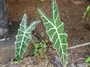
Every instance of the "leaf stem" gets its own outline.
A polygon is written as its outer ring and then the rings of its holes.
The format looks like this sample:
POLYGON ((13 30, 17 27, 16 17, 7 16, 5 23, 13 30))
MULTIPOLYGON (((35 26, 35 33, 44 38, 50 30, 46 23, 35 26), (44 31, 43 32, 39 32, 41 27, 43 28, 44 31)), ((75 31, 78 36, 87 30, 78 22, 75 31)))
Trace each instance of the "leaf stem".
POLYGON ((33 39, 32 38, 31 40, 34 45, 35 43, 33 39))

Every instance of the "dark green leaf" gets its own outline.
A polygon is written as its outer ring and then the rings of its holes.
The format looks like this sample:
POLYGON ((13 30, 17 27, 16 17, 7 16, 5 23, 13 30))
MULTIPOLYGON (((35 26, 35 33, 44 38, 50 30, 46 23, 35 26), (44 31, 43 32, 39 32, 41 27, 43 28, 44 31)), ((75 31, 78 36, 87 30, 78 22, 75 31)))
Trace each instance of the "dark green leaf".
POLYGON ((20 64, 21 58, 22 60, 23 55, 25 52, 28 46, 29 42, 32 38, 31 34, 33 30, 34 30, 36 26, 40 21, 36 21, 32 22, 28 27, 27 24, 27 15, 25 13, 22 19, 22 22, 20 24, 20 28, 19 26, 18 32, 16 36, 15 47, 15 54, 16 58, 20 64))
POLYGON ((62 62, 63 67, 66 67, 66 62, 67 54, 67 50, 66 50, 68 45, 67 42, 66 38, 67 40, 67 35, 64 31, 64 24, 65 23, 61 22, 59 13, 58 8, 56 2, 56 0, 52 0, 52 19, 49 18, 42 10, 38 9, 40 15, 46 28, 46 32, 48 35, 51 42, 53 42, 54 45, 53 46, 56 50, 60 58, 61 64, 62 62))

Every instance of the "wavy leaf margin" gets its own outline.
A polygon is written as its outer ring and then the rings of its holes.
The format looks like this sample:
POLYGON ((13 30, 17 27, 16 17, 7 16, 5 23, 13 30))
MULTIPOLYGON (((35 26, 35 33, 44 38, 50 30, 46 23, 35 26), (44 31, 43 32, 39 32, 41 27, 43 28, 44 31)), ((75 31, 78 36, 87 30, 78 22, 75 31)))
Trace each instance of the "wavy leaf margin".
POLYGON ((52 19, 49 18, 42 10, 38 8, 38 11, 41 17, 46 28, 46 33, 48 34, 49 38, 51 41, 51 43, 52 41, 54 45, 53 46, 56 50, 58 55, 59 55, 61 63, 62 63, 63 67, 66 67, 67 51, 67 45, 68 47, 67 40, 67 35, 64 31, 64 24, 65 23, 61 22, 59 13, 58 8, 56 2, 56 0, 52 0, 52 19))
POLYGON ((28 27, 27 24, 27 15, 25 13, 22 19, 22 22, 20 24, 20 28, 19 26, 18 32, 16 36, 15 47, 15 56, 19 64, 21 60, 23 56, 23 55, 25 52, 29 44, 29 42, 32 38, 31 34, 33 30, 34 30, 36 26, 40 21, 36 21, 32 22, 28 27))

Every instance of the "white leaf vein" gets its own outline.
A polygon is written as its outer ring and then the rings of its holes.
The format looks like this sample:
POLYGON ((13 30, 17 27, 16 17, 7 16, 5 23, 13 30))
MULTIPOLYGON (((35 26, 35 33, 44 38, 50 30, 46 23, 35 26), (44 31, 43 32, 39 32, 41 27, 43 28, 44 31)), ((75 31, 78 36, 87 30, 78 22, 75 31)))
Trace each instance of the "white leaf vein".
POLYGON ((52 30, 56 28, 51 28, 46 31, 48 32, 52 30))

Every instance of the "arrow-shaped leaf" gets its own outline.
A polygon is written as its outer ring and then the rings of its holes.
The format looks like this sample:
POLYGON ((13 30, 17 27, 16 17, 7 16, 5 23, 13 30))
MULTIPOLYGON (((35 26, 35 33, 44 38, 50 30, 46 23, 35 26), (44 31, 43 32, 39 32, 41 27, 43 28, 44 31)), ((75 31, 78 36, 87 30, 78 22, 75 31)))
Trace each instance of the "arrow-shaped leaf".
POLYGON ((66 38, 67 40, 67 35, 64 31, 64 25, 62 21, 61 23, 60 16, 58 10, 57 3, 56 5, 56 0, 52 0, 52 19, 49 18, 42 10, 38 9, 38 10, 43 21, 46 28, 46 31, 50 39, 53 43, 54 44, 54 48, 55 48, 59 56, 60 56, 60 60, 63 66, 64 67, 66 67, 66 62, 67 54, 67 50, 66 52, 67 46, 68 45, 67 42, 66 38))
POLYGON ((25 13, 22 19, 22 22, 20 24, 20 29, 19 27, 18 32, 16 36, 15 47, 15 51, 16 55, 15 53, 16 57, 17 61, 18 59, 19 64, 21 60, 24 53, 25 53, 26 49, 28 46, 29 42, 32 38, 31 34, 33 30, 34 30, 36 26, 40 21, 36 21, 32 22, 28 27, 27 24, 27 15, 25 13))

